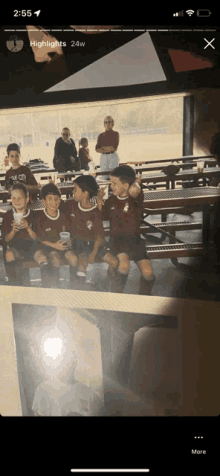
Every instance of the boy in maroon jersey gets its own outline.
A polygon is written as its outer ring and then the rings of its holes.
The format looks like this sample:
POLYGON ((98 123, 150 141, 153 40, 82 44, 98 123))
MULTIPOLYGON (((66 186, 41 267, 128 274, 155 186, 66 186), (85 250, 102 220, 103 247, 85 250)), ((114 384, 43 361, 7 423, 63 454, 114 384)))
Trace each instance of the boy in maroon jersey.
POLYGON ((60 235, 63 232, 69 232, 70 226, 68 217, 59 209, 61 193, 55 184, 50 183, 42 187, 41 193, 43 204, 45 205, 45 209, 40 212, 38 219, 34 222, 34 227, 39 245, 34 257, 38 264, 46 264, 48 259, 50 259, 53 268, 59 268, 62 262, 66 260, 73 268, 76 264, 74 255, 70 248, 71 243, 69 237, 68 241, 62 241, 60 235))
POLYGON ((8 158, 13 166, 6 172, 5 178, 6 184, 6 189, 9 191, 14 183, 24 183, 28 189, 30 191, 34 190, 36 193, 36 189, 41 187, 39 186, 33 174, 30 169, 26 166, 20 164, 20 149, 18 145, 13 143, 8 146, 7 149, 8 158))
POLYGON ((135 172, 130 166, 121 166, 114 169, 111 174, 110 178, 113 195, 107 199, 102 208, 102 217, 103 221, 110 220, 110 251, 104 257, 104 261, 110 265, 109 273, 114 281, 114 292, 123 292, 128 276, 130 264, 130 259, 134 260, 138 266, 141 274, 139 294, 148 295, 150 294, 155 279, 151 263, 146 252, 145 242, 141 237, 140 222, 143 206, 143 193, 138 182, 135 181, 135 172))
POLYGON ((65 205, 66 207, 66 212, 70 219, 71 230, 73 237, 73 243, 72 248, 77 260, 77 275, 85 278, 87 265, 94 263, 97 256, 102 257, 107 252, 101 245, 105 237, 101 216, 101 212, 96 205, 92 205, 91 198, 97 196, 98 192, 98 186, 94 177, 87 175, 89 176, 79 176, 74 182, 73 199, 68 200, 65 205))
POLYGON ((27 188, 23 183, 17 183, 13 185, 11 192, 12 209, 7 212, 3 219, 2 234, 3 243, 7 248, 5 256, 5 260, 7 264, 7 272, 9 279, 13 281, 16 276, 16 272, 15 265, 18 259, 31 258, 36 250, 36 235, 32 228, 33 220, 33 212, 28 208, 29 196, 27 188))

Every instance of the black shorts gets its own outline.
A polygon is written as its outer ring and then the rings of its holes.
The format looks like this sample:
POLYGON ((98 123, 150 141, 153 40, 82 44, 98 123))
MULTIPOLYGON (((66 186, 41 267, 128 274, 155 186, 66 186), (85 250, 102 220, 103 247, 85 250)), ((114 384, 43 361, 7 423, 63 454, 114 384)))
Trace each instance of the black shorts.
MULTIPOLYGON (((77 256, 81 255, 84 256, 88 256, 92 253, 94 246, 94 241, 84 241, 76 239, 73 240, 72 249, 73 253, 77 256)), ((100 246, 96 255, 95 261, 102 261, 103 258, 108 251, 106 245, 102 243, 100 246)))
POLYGON ((54 252, 58 255, 61 261, 65 262, 66 260, 65 255, 68 251, 72 251, 71 248, 69 248, 63 251, 59 250, 57 250, 54 248, 47 246, 38 244, 36 251, 40 250, 47 258, 48 260, 49 258, 51 253, 54 252))
POLYGON ((24 260, 34 259, 34 255, 37 248, 37 243, 34 241, 32 242, 24 240, 16 240, 16 242, 12 242, 11 244, 7 246, 7 250, 13 252, 15 256, 16 259, 26 259, 24 260))
POLYGON ((115 256, 120 255, 118 254, 124 253, 128 255, 129 259, 138 262, 146 259, 149 260, 149 257, 146 251, 146 247, 145 242, 140 236, 137 236, 117 235, 110 238, 110 252, 115 256))

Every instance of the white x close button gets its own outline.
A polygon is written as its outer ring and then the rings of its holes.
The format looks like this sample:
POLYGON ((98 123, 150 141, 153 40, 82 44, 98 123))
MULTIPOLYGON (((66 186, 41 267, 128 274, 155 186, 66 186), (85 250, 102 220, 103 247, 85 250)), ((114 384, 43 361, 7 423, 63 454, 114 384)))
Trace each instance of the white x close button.
POLYGON ((210 41, 208 41, 205 37, 204 39, 207 43, 207 45, 203 48, 205 49, 209 46, 211 46, 214 50, 215 48, 212 44, 212 42, 216 39, 214 38, 210 41))

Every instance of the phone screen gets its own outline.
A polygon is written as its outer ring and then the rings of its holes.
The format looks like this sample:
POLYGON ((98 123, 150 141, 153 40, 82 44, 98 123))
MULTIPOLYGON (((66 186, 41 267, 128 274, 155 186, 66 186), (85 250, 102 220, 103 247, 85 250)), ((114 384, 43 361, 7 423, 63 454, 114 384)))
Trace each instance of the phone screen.
MULTIPOLYGON (((85 299, 82 321, 87 319, 91 310, 107 328, 110 324, 104 313, 113 311, 126 318, 120 329, 112 323, 112 332, 105 330, 109 340, 109 354, 118 356, 121 368, 130 365, 119 349, 128 346, 134 370, 126 388, 133 382, 132 394, 141 398, 151 394, 152 403, 157 400, 164 406, 167 416, 184 416, 184 418, 145 418, 136 412, 129 428, 130 444, 136 446, 135 432, 141 434, 136 451, 110 450, 112 462, 106 461, 104 471, 145 471, 161 475, 161 469, 176 475, 176 454, 180 457, 177 464, 198 469, 214 465, 216 443, 213 428, 218 425, 219 405, 219 387, 215 384, 219 360, 217 343, 219 304, 219 236, 220 132, 219 127, 220 81, 219 56, 220 38, 214 9, 205 9, 173 11, 168 7, 154 12, 152 7, 143 26, 141 11, 132 25, 66 25, 72 12, 54 12, 52 19, 42 10, 12 10, 8 12, 0 29, 0 137, 1 288, 3 309, 8 298, 12 306, 18 302, 36 306, 40 288, 43 296, 40 306, 44 305, 48 289, 48 305, 61 309, 67 301, 84 295, 85 299), (10 281, 7 271, 18 257, 14 249, 16 236, 13 247, 4 238, 10 231, 2 222, 13 206, 6 176, 15 184, 28 172, 13 173, 20 166, 28 168, 39 187, 27 206, 34 212, 48 217, 49 212, 42 204, 42 190, 45 184, 53 184, 60 192, 60 209, 66 228, 70 215, 66 207, 67 200, 78 201, 81 215, 88 213, 88 202, 80 194, 80 177, 92 176, 105 191, 102 207, 110 200, 109 217, 105 213, 103 221, 106 252, 117 259, 117 279, 109 289, 109 261, 100 258, 90 282, 97 281, 95 287, 89 288, 87 283, 72 285, 65 267, 72 266, 73 261, 63 261, 56 273, 41 266, 41 277, 31 283, 28 267, 10 281), (125 165, 138 181, 136 196, 129 195, 130 182, 126 190, 124 179, 106 173, 125 165), (171 316, 180 323, 170 330, 169 321, 156 321, 153 329, 142 323, 142 315, 147 314, 169 315, 166 305, 172 308, 171 316), (126 240, 135 221, 141 241, 134 250, 126 240), (122 222, 126 224, 122 245, 113 240, 114 229, 119 234, 122 222), (18 145, 19 165, 14 163, 9 144, 18 145), (24 287, 32 291, 33 303, 23 300, 24 287), (151 283, 148 274, 154 279, 150 296, 140 291, 151 283), (135 330, 129 323, 133 312, 140 321, 135 330), (121 204, 111 233, 116 200, 121 204), (58 149, 70 148, 71 152, 64 157, 58 149), (176 393, 181 392, 181 404, 174 403, 176 393), (140 212, 138 201, 143 194, 143 205, 140 212), (176 391, 172 385, 176 378, 179 383, 176 391), (147 255, 141 252, 144 239, 147 255), (178 165, 169 173, 165 167, 178 165), (205 315, 209 302, 212 313, 205 315), (190 316, 188 329, 186 308, 190 316), (115 187, 118 179, 122 189, 115 187), (163 376, 163 362, 167 371, 163 376), (75 179, 79 187, 73 187, 75 179)), ((71 454, 59 466, 69 472, 104 468, 102 460, 93 458, 85 463, 80 457, 71 454)), ((23 403, 28 392, 17 373, 17 366, 14 372, 19 397, 23 403)), ((42 371, 34 369, 31 396, 44 378, 42 371)), ((13 415, 8 392, 0 410, 3 416, 13 415)), ((73 233, 75 246, 72 250, 81 266, 87 267, 73 233)), ((91 214, 85 224, 88 244, 92 235, 93 219, 91 214)), ((60 418, 58 426, 70 428, 71 419, 60 418)), ((86 249, 88 264, 94 259, 93 246, 86 249)), ((30 405, 29 416, 33 416, 30 402, 21 404, 20 415, 25 415, 24 405, 30 405)), ((81 351, 89 354, 89 346, 80 339, 81 351)), ((20 346, 16 357, 20 362, 26 358, 20 346)), ((89 421, 100 426, 99 436, 102 430, 103 418, 89 421)), ((9 326, 6 312, 1 337, 9 326)), ((98 208, 95 198, 91 203, 92 214, 98 208)), ((84 357, 85 371, 92 363, 84 357)), ((24 309, 19 328, 25 326, 24 309)), ((105 340, 100 332, 100 350, 105 340)), ((71 211, 72 223, 76 212, 71 211)), ((86 327, 86 340, 90 334, 86 327)))

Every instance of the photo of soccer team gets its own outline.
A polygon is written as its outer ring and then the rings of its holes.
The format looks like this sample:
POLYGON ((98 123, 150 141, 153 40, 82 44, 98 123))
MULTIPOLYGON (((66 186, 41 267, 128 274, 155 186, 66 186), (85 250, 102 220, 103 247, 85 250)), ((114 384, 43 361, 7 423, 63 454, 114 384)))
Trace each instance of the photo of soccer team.
MULTIPOLYGON (((20 267, 23 259, 35 262, 36 267, 58 270, 61 265, 69 265, 72 272, 73 289, 93 290, 96 284, 91 280, 86 282, 86 269, 95 262, 103 262, 109 264, 107 286, 111 286, 114 292, 118 293, 123 292, 129 272, 129 257, 136 262, 141 272, 140 289, 140 294, 149 294, 154 281, 154 276, 151 264, 146 252, 144 240, 140 237, 140 220, 143 204, 143 193, 138 179, 133 168, 128 165, 114 167, 110 175, 110 196, 104 201, 105 189, 99 187, 94 175, 80 175, 74 180, 73 193, 73 198, 66 201, 61 200, 61 194, 59 188, 51 181, 42 187, 38 185, 35 176, 28 167, 20 164, 20 147, 16 144, 10 144, 7 148, 8 159, 12 164, 5 176, 6 188, 10 193, 12 206, 3 216, 2 231, 2 239, 7 277, 10 285, 16 282, 17 276, 21 277, 20 267), (33 210, 35 202, 32 198, 36 190, 40 195, 43 210, 33 210), (103 223, 110 221, 110 241, 105 241, 105 232, 103 223)), ((107 125, 113 118, 107 116, 106 134, 110 129, 107 125)), ((103 157, 112 153, 101 153, 103 157)))

